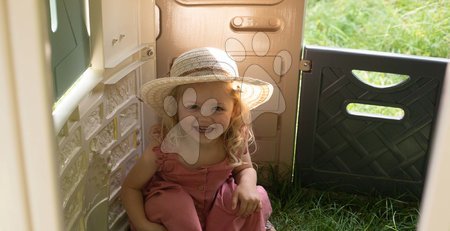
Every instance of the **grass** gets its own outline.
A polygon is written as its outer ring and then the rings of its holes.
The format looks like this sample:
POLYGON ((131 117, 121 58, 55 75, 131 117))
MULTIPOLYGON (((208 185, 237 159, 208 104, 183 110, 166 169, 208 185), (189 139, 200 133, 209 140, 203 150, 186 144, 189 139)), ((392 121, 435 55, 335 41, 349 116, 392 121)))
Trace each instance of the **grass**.
MULTIPOLYGON (((319 0, 307 0, 305 31, 305 44, 332 47, 349 48, 397 53, 420 56, 450 58, 450 9, 450 0, 319 0)), ((404 76, 395 76, 385 73, 360 72, 355 74, 361 80, 370 85, 382 88, 392 86, 404 81, 404 76)), ((350 110, 367 112, 369 114, 385 117, 402 117, 396 109, 381 107, 351 105, 350 110)))
POLYGON ((433 57, 449 57, 450 53, 450 0, 323 0, 307 0, 305 32, 305 44, 323 46, 352 48, 433 57))
POLYGON ((374 198, 342 193, 316 191, 309 189, 299 189, 294 192, 293 188, 289 188, 290 192, 285 192, 285 198, 281 199, 276 193, 270 192, 273 209, 271 220, 275 227, 280 231, 286 230, 290 231, 299 230, 318 230, 323 231, 327 230, 334 231, 340 230, 344 231, 355 230, 415 230, 418 216, 418 207, 416 203, 408 203, 392 198, 374 198))
POLYGON ((304 188, 290 182, 286 177, 281 177, 271 168, 265 182, 262 182, 268 192, 272 204, 273 212, 270 220, 274 225, 278 231, 293 231, 297 230, 316 231, 326 231, 381 230, 415 230, 419 212, 418 211, 419 206, 418 202, 405 202, 399 199, 382 197, 373 197, 337 192, 327 192, 304 188))

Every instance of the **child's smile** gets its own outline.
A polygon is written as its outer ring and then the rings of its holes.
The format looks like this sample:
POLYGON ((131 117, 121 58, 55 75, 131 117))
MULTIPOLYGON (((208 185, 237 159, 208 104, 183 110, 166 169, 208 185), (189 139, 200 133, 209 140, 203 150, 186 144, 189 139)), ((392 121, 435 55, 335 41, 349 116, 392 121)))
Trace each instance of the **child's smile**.
POLYGON ((197 131, 198 132, 201 134, 209 133, 213 131, 214 129, 213 127, 209 126, 194 126, 194 127, 197 131))
POLYGON ((179 101, 178 108, 178 114, 181 127, 190 135, 201 143, 208 143, 220 137, 229 126, 234 107, 234 101, 230 94, 230 86, 228 83, 217 81, 219 82, 202 83, 190 84, 185 86, 185 90, 182 97, 179 101))

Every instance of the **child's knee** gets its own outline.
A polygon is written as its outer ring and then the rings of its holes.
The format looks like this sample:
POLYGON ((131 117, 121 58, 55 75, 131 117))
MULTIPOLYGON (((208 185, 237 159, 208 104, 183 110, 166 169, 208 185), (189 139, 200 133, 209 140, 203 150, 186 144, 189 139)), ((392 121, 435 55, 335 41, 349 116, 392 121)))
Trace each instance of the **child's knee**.
POLYGON ((224 185, 220 188, 216 198, 215 205, 216 206, 218 206, 224 210, 229 213, 234 213, 233 210, 233 194, 236 187, 234 183, 234 181, 229 179, 224 185))
POLYGON ((164 226, 169 230, 180 230, 197 231, 201 230, 201 226, 199 222, 193 199, 189 194, 180 188, 180 189, 161 190, 150 197, 145 203, 145 211, 147 219, 153 222, 158 223, 164 226))
POLYGON ((155 193, 145 202, 145 211, 146 215, 149 220, 160 220, 165 217, 169 216, 173 216, 174 212, 179 211, 185 211, 191 209, 195 209, 194 205, 193 200, 188 193, 181 189, 170 189, 166 190, 162 190, 155 193))
POLYGON ((265 219, 268 219, 270 216, 272 212, 272 209, 269 197, 268 196, 267 191, 261 186, 257 186, 257 190, 260 196, 260 198, 262 206, 261 211, 262 209, 262 213, 265 219))

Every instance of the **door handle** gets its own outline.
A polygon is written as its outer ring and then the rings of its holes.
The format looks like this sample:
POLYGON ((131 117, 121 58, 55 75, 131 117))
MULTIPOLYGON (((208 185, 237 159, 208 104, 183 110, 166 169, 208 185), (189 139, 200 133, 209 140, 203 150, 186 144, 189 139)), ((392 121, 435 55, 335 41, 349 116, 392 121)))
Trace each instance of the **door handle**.
POLYGON ((230 24, 231 28, 236 31, 277 31, 281 29, 283 24, 281 19, 274 17, 265 17, 243 16, 236 16, 231 19, 230 24))

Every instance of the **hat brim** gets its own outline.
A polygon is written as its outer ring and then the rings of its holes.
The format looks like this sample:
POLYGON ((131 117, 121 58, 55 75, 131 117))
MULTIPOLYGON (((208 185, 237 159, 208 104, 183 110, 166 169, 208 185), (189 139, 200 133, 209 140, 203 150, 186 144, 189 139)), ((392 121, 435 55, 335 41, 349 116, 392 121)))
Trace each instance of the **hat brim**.
POLYGON ((214 82, 218 81, 231 82, 238 85, 241 89, 241 99, 246 106, 251 110, 268 101, 273 93, 273 86, 265 81, 249 77, 233 77, 222 75, 204 75, 202 76, 166 77, 155 79, 144 84, 141 88, 141 97, 144 102, 149 105, 161 116, 168 115, 164 108, 164 101, 173 89, 178 86, 187 84, 198 83, 214 82))

